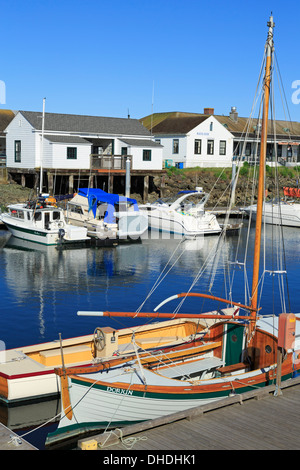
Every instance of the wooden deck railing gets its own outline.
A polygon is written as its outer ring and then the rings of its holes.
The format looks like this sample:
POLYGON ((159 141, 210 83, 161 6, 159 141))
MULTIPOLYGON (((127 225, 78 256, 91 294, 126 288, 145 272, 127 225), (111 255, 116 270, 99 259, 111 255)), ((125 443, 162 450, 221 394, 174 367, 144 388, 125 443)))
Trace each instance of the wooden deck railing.
POLYGON ((129 159, 130 161, 130 169, 132 166, 132 156, 130 155, 104 155, 92 154, 90 155, 91 159, 91 169, 111 169, 126 170, 126 160, 129 159))

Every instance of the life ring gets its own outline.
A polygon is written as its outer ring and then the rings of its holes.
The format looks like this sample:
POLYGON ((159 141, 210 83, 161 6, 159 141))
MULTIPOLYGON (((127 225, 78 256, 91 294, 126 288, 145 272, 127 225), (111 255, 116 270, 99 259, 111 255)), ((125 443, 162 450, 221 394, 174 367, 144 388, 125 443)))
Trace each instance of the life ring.
POLYGON ((105 336, 103 330, 98 327, 97 327, 94 332, 94 344, 97 351, 102 351, 104 348, 106 343, 105 336))

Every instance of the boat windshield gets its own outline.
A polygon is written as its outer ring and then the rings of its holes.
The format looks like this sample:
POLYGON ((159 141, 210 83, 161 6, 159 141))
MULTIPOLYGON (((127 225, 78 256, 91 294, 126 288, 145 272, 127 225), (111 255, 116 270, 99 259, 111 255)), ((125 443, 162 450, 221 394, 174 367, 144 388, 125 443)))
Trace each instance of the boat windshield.
MULTIPOLYGON (((199 193, 195 192, 187 195, 186 196, 181 202, 181 204, 187 205, 185 204, 194 205, 202 204, 206 201, 207 197, 204 193, 199 193)), ((153 203, 155 204, 160 205, 171 205, 184 195, 184 193, 176 193, 178 194, 169 197, 161 198, 160 198, 153 203)))
POLYGON ((24 211, 22 210, 14 209, 10 209, 10 215, 13 217, 21 219, 24 219, 24 211))

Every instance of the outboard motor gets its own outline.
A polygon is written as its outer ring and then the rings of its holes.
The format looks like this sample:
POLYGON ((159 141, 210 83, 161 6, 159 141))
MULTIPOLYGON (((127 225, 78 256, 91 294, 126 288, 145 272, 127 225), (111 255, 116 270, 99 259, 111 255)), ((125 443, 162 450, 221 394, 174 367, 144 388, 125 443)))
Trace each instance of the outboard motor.
POLYGON ((60 228, 59 231, 59 239, 62 240, 63 240, 63 239, 65 235, 65 230, 62 228, 60 228))

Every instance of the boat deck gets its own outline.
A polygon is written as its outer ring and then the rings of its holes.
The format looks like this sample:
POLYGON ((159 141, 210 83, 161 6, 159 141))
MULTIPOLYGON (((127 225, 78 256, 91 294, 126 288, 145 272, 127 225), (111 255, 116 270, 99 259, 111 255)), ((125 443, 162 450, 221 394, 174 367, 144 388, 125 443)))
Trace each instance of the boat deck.
MULTIPOLYGON (((300 409, 298 405, 300 398, 300 377, 282 384, 282 395, 274 396, 275 385, 253 391, 250 399, 237 395, 231 398, 227 398, 227 404, 206 410, 202 413, 200 409, 193 415, 166 421, 161 425, 153 427, 153 422, 148 422, 150 427, 144 424, 144 428, 137 432, 133 432, 137 425, 131 426, 132 432, 130 434, 130 426, 127 427, 121 440, 117 439, 108 446, 97 447, 98 449, 111 452, 130 449, 132 445, 132 451, 145 451, 149 453, 160 450, 167 451, 176 451, 177 455, 180 451, 203 450, 300 450, 300 409)), ((101 444, 100 435, 78 441, 79 448, 85 442, 95 439, 101 444)), ((146 462, 146 454, 142 453, 143 457, 146 462)), ((120 437, 120 432, 116 431, 116 435, 120 437)))

